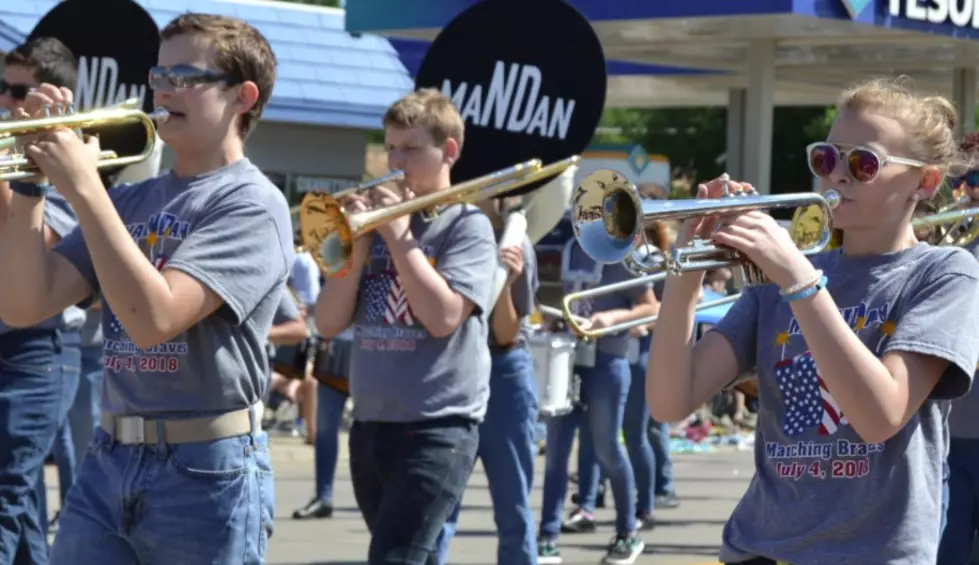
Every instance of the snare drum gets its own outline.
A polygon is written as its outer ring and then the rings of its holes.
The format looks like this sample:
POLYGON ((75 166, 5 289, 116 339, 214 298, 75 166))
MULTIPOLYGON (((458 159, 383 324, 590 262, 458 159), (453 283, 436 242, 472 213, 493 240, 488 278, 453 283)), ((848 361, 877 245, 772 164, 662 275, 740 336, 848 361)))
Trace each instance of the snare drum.
POLYGON ((320 384, 331 388, 349 396, 349 368, 352 340, 339 336, 331 340, 320 340, 315 352, 313 374, 320 384))
POLYGON ((531 335, 529 342, 534 364, 535 378, 537 383, 539 404, 539 417, 543 419, 571 413, 578 398, 578 384, 574 372, 576 340, 568 334, 562 334, 538 332, 531 335))

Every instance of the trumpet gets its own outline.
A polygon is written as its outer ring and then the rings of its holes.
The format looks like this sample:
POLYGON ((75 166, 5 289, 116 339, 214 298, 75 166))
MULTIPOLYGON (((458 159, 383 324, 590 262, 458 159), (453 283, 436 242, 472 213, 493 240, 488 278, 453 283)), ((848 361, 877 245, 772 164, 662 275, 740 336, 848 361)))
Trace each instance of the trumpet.
MULTIPOLYGON (((824 226, 822 236, 815 246, 802 251, 808 255, 823 251, 831 241, 832 233, 830 222, 831 212, 840 203, 840 195, 833 189, 822 194, 807 193, 760 196, 753 192, 740 195, 731 195, 722 199, 662 200, 642 201, 636 188, 623 175, 611 170, 598 170, 580 182, 572 201, 572 228, 580 246, 594 260, 603 263, 618 263, 630 258, 634 269, 655 268, 635 252, 645 244, 644 232, 646 225, 658 221, 689 219, 702 216, 736 215, 751 211, 817 205, 823 210, 824 226)), ((685 272, 730 267, 740 284, 759 284, 766 281, 765 274, 737 251, 712 244, 705 240, 698 239, 665 255, 666 270, 675 274, 685 272)))
MULTIPOLYGON (((139 109, 139 99, 130 99, 117 106, 93 110, 88 112, 75 113, 72 105, 55 107, 55 114, 40 118, 0 122, 0 148, 8 148, 14 146, 18 137, 33 135, 59 128, 73 129, 80 132, 86 128, 110 126, 114 127, 136 123, 141 124, 145 129, 146 141, 141 152, 133 155, 119 155, 112 151, 102 151, 99 156, 98 168, 123 167, 144 161, 152 155, 156 142, 156 125, 166 121, 170 114, 165 108, 159 108, 148 114, 139 109)), ((42 176, 41 170, 22 153, 14 153, 0 158, 0 180, 5 181, 20 180, 42 176)))
POLYGON ((560 173, 578 160, 576 156, 545 166, 536 158, 450 187, 435 193, 421 196, 386 207, 354 214, 348 213, 335 196, 321 193, 309 193, 304 196, 299 214, 301 239, 303 247, 311 253, 325 275, 333 277, 342 276, 350 269, 354 240, 401 216, 437 207, 459 203, 470 203, 495 197, 520 187, 560 173))
MULTIPOLYGON (((350 195, 361 193, 387 183, 400 181, 404 179, 404 171, 397 170, 376 178, 363 181, 351 187, 329 194, 332 198, 340 200, 350 195)), ((290 208, 290 214, 294 216, 298 215, 303 208, 301 204, 290 208)))

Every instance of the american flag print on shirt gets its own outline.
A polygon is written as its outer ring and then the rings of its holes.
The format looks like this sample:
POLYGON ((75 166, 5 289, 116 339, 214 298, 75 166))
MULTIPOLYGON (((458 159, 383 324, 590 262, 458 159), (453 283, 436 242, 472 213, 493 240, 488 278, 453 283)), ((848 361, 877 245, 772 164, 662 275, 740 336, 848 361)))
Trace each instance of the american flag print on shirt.
POLYGON ((368 323, 384 323, 388 325, 394 325, 400 323, 406 326, 414 326, 414 319, 399 277, 390 271, 379 274, 366 277, 365 286, 366 318, 368 323))
POLYGON ((846 420, 819 374, 815 361, 810 352, 806 351, 790 359, 782 360, 775 365, 775 376, 784 404, 784 419, 783 430, 787 436, 797 436, 814 427, 818 427, 818 434, 825 436, 835 434, 840 426, 848 424, 846 420))

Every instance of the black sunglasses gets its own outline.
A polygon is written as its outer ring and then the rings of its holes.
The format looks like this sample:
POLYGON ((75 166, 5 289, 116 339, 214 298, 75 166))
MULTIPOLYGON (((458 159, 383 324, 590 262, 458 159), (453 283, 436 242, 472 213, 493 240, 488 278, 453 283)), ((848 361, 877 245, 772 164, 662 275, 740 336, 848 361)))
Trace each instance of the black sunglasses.
POLYGON ((951 177, 949 181, 951 188, 959 188, 963 183, 967 183, 971 187, 975 188, 979 187, 979 171, 970 171, 963 176, 955 177, 951 177))
POLYGON ((28 85, 20 84, 12 84, 0 79, 0 94, 5 94, 9 93, 10 97, 18 101, 22 101, 26 99, 27 95, 32 87, 28 85))
POLYGON ((204 84, 223 82, 230 86, 236 85, 242 82, 227 74, 198 68, 191 65, 176 65, 171 67, 153 66, 149 72, 149 86, 156 91, 166 91, 191 87, 204 84))

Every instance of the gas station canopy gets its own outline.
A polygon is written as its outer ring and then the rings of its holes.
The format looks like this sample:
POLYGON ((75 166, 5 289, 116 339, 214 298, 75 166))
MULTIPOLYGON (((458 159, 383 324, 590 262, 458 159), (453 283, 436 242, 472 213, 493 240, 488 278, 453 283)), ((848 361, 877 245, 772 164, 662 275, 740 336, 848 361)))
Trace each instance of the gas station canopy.
MULTIPOLYGON (((755 78, 751 68, 774 71, 774 105, 830 105, 846 85, 870 76, 906 74, 913 77, 917 87, 962 100, 964 92, 974 92, 975 72, 956 76, 955 69, 974 69, 979 58, 979 0, 658 0, 569 0, 590 21, 601 39, 608 62, 609 79, 607 105, 621 107, 728 106, 731 90, 751 90, 755 78), (963 77, 973 85, 961 85, 963 77)), ((347 31, 389 36, 409 71, 415 71, 430 42, 451 19, 480 0, 362 0, 347 3, 347 31)), ((513 18, 521 18, 520 2, 514 2, 513 18)))

